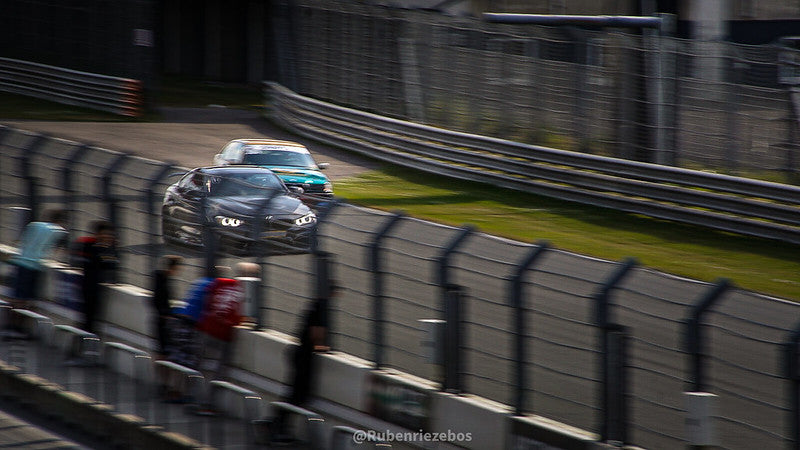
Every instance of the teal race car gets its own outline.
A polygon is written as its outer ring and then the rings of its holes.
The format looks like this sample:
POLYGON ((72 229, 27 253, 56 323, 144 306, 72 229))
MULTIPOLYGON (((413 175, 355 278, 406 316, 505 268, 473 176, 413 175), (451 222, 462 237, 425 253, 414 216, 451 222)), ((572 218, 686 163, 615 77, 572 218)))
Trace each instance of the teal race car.
POLYGON ((297 187, 302 189, 301 200, 313 207, 317 206, 333 197, 333 185, 326 175, 321 172, 329 165, 325 163, 317 164, 306 147, 297 142, 266 139, 236 139, 227 143, 213 159, 213 165, 232 165, 237 164, 256 165, 270 169, 289 187, 297 187))

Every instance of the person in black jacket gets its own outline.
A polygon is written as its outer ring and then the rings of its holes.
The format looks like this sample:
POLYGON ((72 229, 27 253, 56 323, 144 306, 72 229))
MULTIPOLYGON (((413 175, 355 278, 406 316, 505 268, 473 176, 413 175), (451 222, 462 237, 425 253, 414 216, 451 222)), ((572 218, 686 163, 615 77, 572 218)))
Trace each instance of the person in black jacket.
POLYGON ((309 309, 305 312, 299 334, 299 345, 293 348, 291 356, 291 363, 293 372, 291 390, 289 397, 289 403, 300 406, 306 404, 312 391, 312 384, 315 371, 313 353, 318 352, 324 352, 329 350, 327 343, 328 315, 329 298, 316 298, 309 309))
POLYGON ((169 340, 168 322, 173 315, 169 301, 173 298, 171 280, 179 272, 183 258, 177 255, 165 255, 161 259, 159 268, 153 272, 152 304, 156 312, 154 324, 158 345, 157 347, 158 359, 166 357, 171 347, 169 340))
POLYGON ((114 282, 116 269, 118 262, 115 237, 113 225, 105 220, 92 223, 93 235, 81 240, 77 257, 83 270, 83 278, 82 287, 84 322, 81 327, 83 330, 95 333, 95 325, 100 306, 100 284, 114 282))
MULTIPOLYGON (((316 367, 313 353, 329 351, 328 336, 330 300, 334 298, 338 292, 339 287, 334 281, 330 286, 328 297, 318 297, 314 299, 310 307, 304 312, 298 333, 299 345, 291 347, 287 354, 291 368, 290 391, 284 401, 297 406, 305 407, 310 399, 316 377, 316 367)), ((272 443, 289 442, 293 441, 286 411, 281 409, 269 424, 272 443)))

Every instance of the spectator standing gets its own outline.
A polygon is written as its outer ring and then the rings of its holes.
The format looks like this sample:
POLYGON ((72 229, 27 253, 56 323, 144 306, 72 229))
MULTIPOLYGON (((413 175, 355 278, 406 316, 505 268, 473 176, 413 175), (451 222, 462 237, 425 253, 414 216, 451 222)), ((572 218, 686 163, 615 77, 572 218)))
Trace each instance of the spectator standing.
POLYGON ((183 302, 172 310, 173 316, 177 319, 174 327, 170 330, 173 349, 169 356, 170 361, 192 368, 198 368, 199 348, 197 324, 202 314, 205 302, 208 297, 215 278, 211 277, 201 277, 192 283, 187 292, 183 302))
MULTIPOLYGON (((311 305, 304 313, 298 333, 299 345, 293 347, 289 354, 289 364, 292 369, 291 378, 290 392, 285 401, 297 406, 305 406, 309 400, 312 392, 316 369, 314 362, 314 353, 328 351, 327 338, 329 323, 328 313, 330 300, 337 295, 339 288, 336 283, 331 283, 328 297, 319 297, 314 299, 311 305)), ((270 424, 273 443, 286 443, 295 441, 290 432, 286 411, 280 410, 270 424)))
MULTIPOLYGON (((224 269, 218 267, 218 275, 209 287, 209 292, 200 317, 197 323, 197 328, 203 335, 203 348, 204 358, 212 375, 210 379, 221 377, 223 368, 230 358, 231 345, 235 336, 235 326, 239 325, 242 319, 241 310, 244 300, 244 291, 240 282, 231 276, 229 267, 223 274, 224 269)), ((237 271, 241 270, 243 263, 238 263, 237 271)))
MULTIPOLYGON (((289 397, 289 403, 299 406, 306 404, 311 394, 315 371, 313 354, 317 352, 324 352, 329 350, 327 343, 329 298, 322 297, 314 299, 312 305, 304 313, 300 329, 298 333, 299 345, 294 348, 291 354, 292 379, 291 390, 289 397)), ((334 284, 329 293, 334 297, 338 289, 334 284)))
POLYGON ((66 230, 67 216, 63 210, 53 210, 46 221, 29 222, 24 229, 19 246, 19 253, 9 258, 9 263, 16 267, 14 286, 14 300, 18 304, 14 307, 29 307, 28 301, 38 298, 38 289, 44 267, 42 261, 50 257, 56 247, 62 246, 67 242, 68 234, 66 230))
POLYGON ((79 240, 79 247, 76 252, 77 262, 83 270, 82 292, 84 321, 82 325, 83 330, 96 333, 96 320, 101 308, 101 284, 113 281, 118 262, 116 240, 113 225, 106 221, 97 221, 92 224, 93 235, 79 240))
MULTIPOLYGON (((244 302, 244 291, 240 282, 228 274, 218 273, 217 277, 212 283, 200 318, 197 323, 197 328, 202 334, 202 357, 200 367, 205 373, 206 380, 217 380, 224 378, 224 370, 230 360, 235 336, 235 327, 240 324, 242 318, 241 309, 244 302)), ((213 400, 208 392, 198 411, 202 415, 215 415, 213 400)), ((237 272, 242 272, 245 263, 238 263, 237 272)))
POLYGON ((170 301, 173 297, 172 284, 173 277, 177 274, 180 269, 183 258, 177 255, 164 255, 160 261, 160 267, 154 271, 153 275, 152 298, 152 305, 156 313, 154 326, 158 344, 157 348, 158 358, 163 359, 172 348, 168 327, 170 321, 173 317, 170 305, 170 301))

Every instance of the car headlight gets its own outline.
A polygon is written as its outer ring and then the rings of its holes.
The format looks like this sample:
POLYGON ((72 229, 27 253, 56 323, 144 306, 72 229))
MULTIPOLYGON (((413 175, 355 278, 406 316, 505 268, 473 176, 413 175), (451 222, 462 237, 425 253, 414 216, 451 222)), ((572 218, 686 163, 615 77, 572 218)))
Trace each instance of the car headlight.
POLYGON ((305 215, 299 218, 295 219, 295 224, 299 226, 310 224, 316 222, 316 217, 314 213, 313 212, 305 215))
POLYGON ((225 216, 216 216, 215 219, 218 224, 224 227, 229 227, 234 228, 238 227, 242 224, 242 220, 225 216))
POLYGON ((325 193, 332 193, 333 191, 333 187, 331 182, 326 182, 325 184, 324 182, 323 191, 325 193))

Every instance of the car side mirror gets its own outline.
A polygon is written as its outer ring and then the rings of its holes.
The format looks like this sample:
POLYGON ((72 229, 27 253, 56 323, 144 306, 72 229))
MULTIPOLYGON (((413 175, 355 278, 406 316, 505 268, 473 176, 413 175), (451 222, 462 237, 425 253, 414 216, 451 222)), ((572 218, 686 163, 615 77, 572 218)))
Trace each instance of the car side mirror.
POLYGON ((325 162, 323 163, 318 163, 318 166, 320 170, 324 170, 328 168, 330 165, 329 163, 325 162))
POLYGON ((302 195, 305 191, 303 188, 296 186, 289 186, 288 188, 290 192, 298 195, 302 195))

